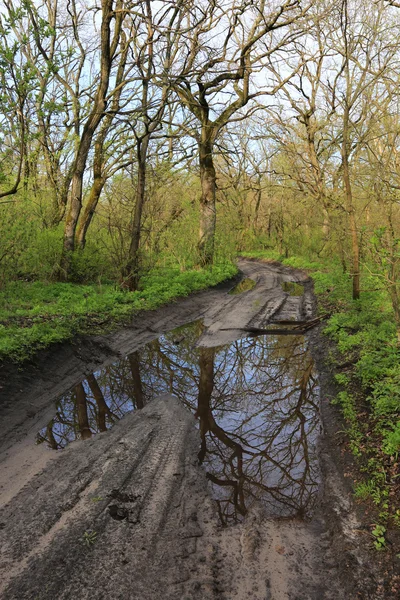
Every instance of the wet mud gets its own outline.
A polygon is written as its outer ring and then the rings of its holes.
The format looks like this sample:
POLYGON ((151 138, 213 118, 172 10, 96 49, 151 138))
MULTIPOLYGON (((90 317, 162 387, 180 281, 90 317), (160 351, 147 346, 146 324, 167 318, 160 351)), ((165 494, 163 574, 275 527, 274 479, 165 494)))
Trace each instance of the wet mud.
POLYGON ((317 445, 321 426, 319 415, 319 389, 313 360, 303 336, 265 336, 241 339, 222 347, 212 348, 197 348, 196 343, 205 329, 200 321, 174 330, 110 365, 91 374, 58 400, 56 414, 36 437, 36 442, 57 450, 77 439, 88 439, 97 433, 107 431, 126 414, 141 409, 159 395, 171 393, 196 417, 198 423, 200 448, 198 454, 199 464, 203 465, 210 483, 210 490, 217 503, 218 514, 222 525, 239 522, 257 502, 261 502, 268 516, 310 516, 317 495, 319 478, 317 445))
POLYGON ((17 390, 5 377, 1 383, 0 430, 2 437, 0 489, 1 597, 5 599, 144 599, 301 600, 383 598, 360 549, 358 520, 336 456, 329 451, 324 425, 324 399, 327 378, 322 377, 317 331, 308 336, 289 330, 299 322, 311 322, 316 313, 311 281, 301 272, 277 264, 240 261, 244 285, 226 284, 143 316, 129 328, 105 338, 86 340, 43 359, 40 373, 34 364, 22 377, 16 374, 17 390), (254 335, 255 330, 286 328, 287 334, 254 335))

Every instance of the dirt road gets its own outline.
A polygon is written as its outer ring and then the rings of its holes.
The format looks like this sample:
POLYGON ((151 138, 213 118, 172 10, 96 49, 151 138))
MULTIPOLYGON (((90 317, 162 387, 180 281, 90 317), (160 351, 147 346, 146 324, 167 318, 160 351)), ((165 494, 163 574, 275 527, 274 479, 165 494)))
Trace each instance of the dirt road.
POLYGON ((221 526, 204 469, 198 463, 200 439, 195 418, 174 395, 167 394, 153 400, 142 409, 123 416, 111 429, 86 440, 73 442, 63 450, 53 452, 35 444, 35 435, 54 415, 54 399, 101 365, 106 365, 152 341, 162 333, 201 318, 206 328, 197 345, 205 348, 219 346, 239 339, 247 328, 264 328, 274 322, 312 319, 315 306, 311 283, 302 272, 272 264, 243 261, 238 264, 244 276, 253 279, 257 286, 241 294, 228 295, 229 285, 209 290, 143 316, 129 328, 105 338, 82 341, 79 346, 61 347, 41 356, 41 366, 33 364, 21 374, 3 371, 0 408, 1 465, 0 488, 1 507, 0 518, 1 554, 0 570, 1 596, 4 600, 120 599, 145 600, 212 600, 342 600, 361 598, 384 599, 360 549, 359 530, 350 495, 324 436, 319 441, 322 478, 312 518, 270 519, 262 502, 254 502, 242 521, 228 527, 221 526), (300 282, 305 293, 293 297, 281 287, 283 282, 300 282))

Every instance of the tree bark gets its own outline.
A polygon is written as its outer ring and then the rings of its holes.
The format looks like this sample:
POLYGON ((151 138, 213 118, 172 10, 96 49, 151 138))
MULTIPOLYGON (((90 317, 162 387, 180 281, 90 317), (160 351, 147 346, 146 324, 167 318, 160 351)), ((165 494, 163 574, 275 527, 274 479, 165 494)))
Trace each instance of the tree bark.
POLYGON ((146 170, 146 163, 149 140, 149 135, 145 135, 142 139, 138 141, 138 148, 137 152, 138 160, 137 185, 136 192, 136 201, 133 219, 130 244, 127 264, 124 272, 125 278, 125 284, 131 292, 138 289, 140 274, 140 260, 139 253, 141 233, 142 215, 145 202, 146 170))
POLYGON ((100 69, 100 82, 95 95, 93 107, 86 122, 81 136, 75 161, 71 185, 70 203, 65 222, 63 249, 59 275, 60 280, 68 280, 70 275, 72 254, 75 248, 75 233, 82 206, 83 181, 86 165, 94 134, 103 117, 106 106, 106 95, 108 90, 112 60, 111 43, 111 21, 114 15, 113 6, 113 0, 102 0, 101 50, 100 69))
POLYGON ((120 100, 123 88, 123 84, 125 70, 129 47, 126 35, 122 30, 120 47, 121 49, 121 55, 115 82, 115 89, 118 89, 113 95, 113 99, 111 105, 111 112, 107 115, 103 121, 101 129, 96 139, 95 143, 93 165, 93 172, 94 180, 90 192, 88 200, 77 226, 76 237, 76 242, 79 248, 83 250, 85 246, 87 232, 95 213, 102 191, 107 180, 107 176, 105 172, 105 165, 104 146, 106 138, 114 119, 114 115, 118 112, 120 105, 120 100))
POLYGON ((306 129, 308 153, 312 169, 311 170, 313 180, 311 184, 313 192, 317 200, 321 204, 323 215, 322 233, 325 239, 329 238, 330 228, 330 223, 324 176, 318 157, 316 149, 316 135, 315 124, 312 119, 314 107, 310 110, 312 111, 302 115, 302 122, 306 129))
POLYGON ((201 189, 200 208, 200 223, 198 249, 198 255, 199 265, 203 267, 211 265, 213 261, 216 223, 216 173, 213 161, 213 146, 208 134, 203 130, 198 144, 199 148, 199 158, 201 189))
POLYGON ((89 197, 83 213, 76 230, 76 243, 81 250, 85 249, 86 241, 86 235, 94 215, 103 189, 106 181, 104 176, 95 176, 90 192, 89 197))
POLYGON ((82 382, 75 387, 77 411, 78 426, 82 441, 88 439, 92 437, 92 432, 90 428, 87 409, 87 400, 86 393, 82 384, 82 382))
POLYGON ((100 432, 103 432, 107 430, 106 419, 107 416, 111 417, 112 414, 105 400, 102 392, 94 375, 91 374, 87 376, 87 380, 92 393, 97 405, 97 424, 100 432))
POLYGON ((140 370, 140 366, 139 355, 137 351, 130 354, 128 358, 130 365, 132 377, 133 388, 136 405, 136 409, 143 409, 145 404, 142 384, 140 370))
POLYGON ((345 190, 346 206, 346 210, 348 215, 352 252, 352 262, 353 300, 360 299, 360 273, 359 244, 354 205, 353 200, 351 180, 350 176, 348 139, 349 133, 349 110, 346 105, 344 112, 343 123, 343 139, 341 151, 342 155, 343 177, 345 190))

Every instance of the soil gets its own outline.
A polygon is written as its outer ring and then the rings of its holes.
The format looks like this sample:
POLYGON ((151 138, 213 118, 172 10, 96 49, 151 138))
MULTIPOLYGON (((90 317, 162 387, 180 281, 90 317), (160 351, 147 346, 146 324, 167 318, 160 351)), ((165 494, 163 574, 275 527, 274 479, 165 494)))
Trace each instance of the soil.
POLYGON ((319 368, 323 431, 319 442, 322 479, 316 508, 311 519, 268 517, 262 504, 255 503, 241 523, 226 527, 220 526, 204 469, 198 464, 199 434, 195 419, 175 396, 164 395, 119 420, 112 429, 87 440, 76 441, 59 451, 46 450, 44 445, 35 445, 35 435, 55 415, 54 400, 101 365, 106 365, 183 324, 202 319, 206 328, 198 344, 205 348, 229 343, 246 335, 246 328, 263 328, 276 322, 312 320, 316 312, 311 280, 303 272, 274 263, 243 260, 238 263, 243 277, 255 280, 256 287, 235 295, 227 293, 235 285, 232 281, 135 318, 131 326, 108 336, 81 337, 72 343, 52 347, 19 370, 16 365, 3 364, 0 369, 0 465, 0 537, 1 541, 0 594, 4 600, 96 599, 169 600, 311 600, 394 599, 400 597, 395 549, 391 547, 380 559, 371 548, 370 517, 354 502, 348 470, 354 468, 342 450, 340 432, 343 423, 328 401, 333 394, 332 377, 325 360, 327 342, 316 328, 309 335, 309 345, 319 368), (290 295, 281 284, 294 281, 304 287, 304 295, 290 295))

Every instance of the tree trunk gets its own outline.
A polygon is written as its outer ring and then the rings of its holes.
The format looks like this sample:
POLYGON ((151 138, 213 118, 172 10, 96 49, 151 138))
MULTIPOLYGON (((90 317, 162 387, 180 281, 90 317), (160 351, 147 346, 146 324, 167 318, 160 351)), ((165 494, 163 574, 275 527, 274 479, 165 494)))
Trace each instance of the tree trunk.
POLYGON ((98 103, 98 112, 93 115, 93 119, 90 119, 90 123, 86 126, 82 136, 74 169, 71 186, 71 193, 69 209, 65 221, 63 252, 61 262, 60 279, 64 280, 68 280, 70 272, 72 254, 75 249, 75 236, 78 220, 82 209, 83 179, 87 160, 95 130, 101 119, 102 113, 105 108, 105 101, 98 103))
POLYGON ((88 439, 92 437, 92 432, 90 428, 89 423, 87 408, 87 400, 86 393, 82 384, 82 382, 75 387, 77 411, 78 426, 82 441, 88 439))
POLYGON ((213 261, 216 223, 216 174, 213 162, 212 148, 212 144, 206 132, 202 131, 201 139, 199 142, 199 160, 201 187, 200 210, 200 224, 198 250, 198 258, 200 266, 206 266, 211 265, 213 261))
POLYGON ((94 375, 92 374, 87 376, 87 380, 92 393, 97 405, 97 424, 100 432, 103 432, 107 430, 106 419, 107 416, 112 417, 112 414, 105 400, 102 392, 94 375))
POLYGON ((360 271, 359 244, 357 230, 350 175, 349 161, 348 140, 349 112, 347 106, 344 113, 343 122, 342 162, 343 168, 343 178, 345 190, 346 206, 346 210, 348 215, 351 240, 353 273, 352 272, 353 286, 353 300, 356 300, 360 298, 360 271))
POLYGON ((255 194, 256 201, 255 205, 254 218, 253 229, 256 235, 259 231, 259 214, 262 198, 262 186, 261 177, 258 177, 257 186, 255 194))
POLYGON ((121 55, 115 82, 115 89, 117 89, 113 97, 111 105, 111 112, 105 117, 100 131, 96 139, 95 143, 93 163, 93 173, 94 179, 87 204, 84 209, 82 217, 80 218, 77 226, 76 241, 80 249, 84 249, 86 242, 86 236, 107 178, 104 174, 104 165, 105 161, 104 150, 105 141, 113 121, 120 107, 120 100, 123 88, 122 84, 124 77, 125 69, 129 46, 126 42, 126 35, 123 30, 121 33, 121 55))
POLYGON ((322 206, 323 218, 322 232, 325 239, 329 237, 330 228, 329 215, 327 207, 327 200, 325 190, 325 183, 323 174, 318 157, 315 145, 315 126, 314 126, 310 115, 306 114, 303 121, 306 128, 307 136, 307 143, 310 162, 312 167, 313 181, 312 186, 318 201, 322 206))
POLYGON ((59 274, 60 280, 68 280, 70 275, 72 254, 75 248, 75 233, 82 206, 83 181, 86 165, 94 134, 103 117, 106 106, 106 95, 108 90, 112 59, 110 40, 111 36, 111 21, 114 15, 113 8, 113 0, 102 0, 101 50, 100 69, 100 82, 96 92, 92 109, 84 126, 75 161, 71 185, 70 204, 65 223, 63 249, 59 274))
POLYGON ((328 210, 324 207, 323 208, 323 219, 322 232, 325 239, 329 239, 330 229, 330 221, 329 214, 328 210))
POLYGON ((83 250, 85 248, 87 232, 92 220, 106 180, 103 176, 96 176, 90 191, 89 197, 76 231, 76 241, 79 248, 83 250))
POLYGON ((140 274, 139 253, 142 221, 142 217, 145 200, 146 172, 146 164, 149 136, 146 136, 138 142, 138 149, 137 153, 138 159, 137 187, 136 192, 136 202, 132 226, 131 239, 127 264, 124 271, 125 283, 129 290, 134 291, 138 289, 140 274))
POLYGON ((198 457, 200 464, 203 463, 207 450, 206 439, 206 435, 210 428, 211 400, 214 384, 214 364, 215 348, 200 348, 199 359, 200 376, 199 377, 199 385, 198 402, 196 414, 200 422, 200 433, 201 445, 198 457))
POLYGON ((136 409, 140 409, 144 408, 144 398, 141 377, 140 370, 140 366, 139 355, 137 351, 130 354, 128 358, 130 365, 132 377, 133 388, 136 405, 136 409))
POLYGON ((84 146, 81 142, 78 156, 76 161, 74 173, 72 178, 70 206, 66 218, 64 234, 64 265, 67 271, 66 275, 68 275, 69 260, 68 253, 74 251, 75 247, 75 232, 82 205, 83 179, 85 168, 91 140, 91 136, 87 135, 84 146))

